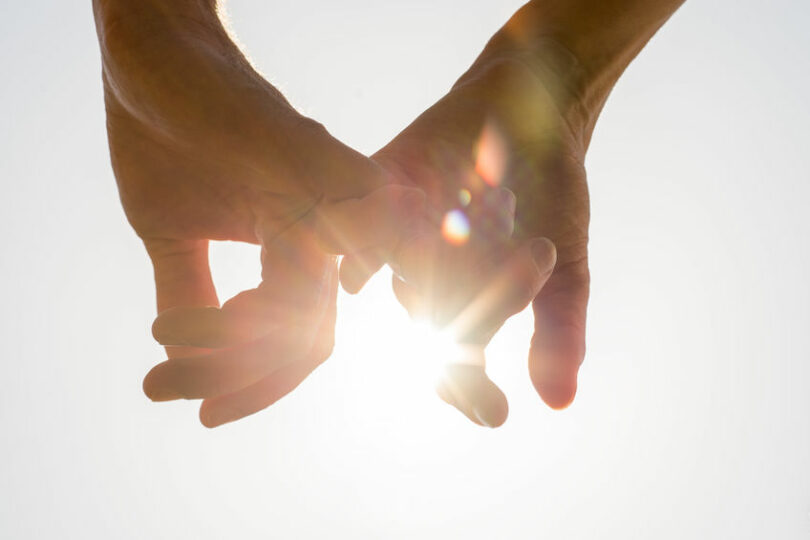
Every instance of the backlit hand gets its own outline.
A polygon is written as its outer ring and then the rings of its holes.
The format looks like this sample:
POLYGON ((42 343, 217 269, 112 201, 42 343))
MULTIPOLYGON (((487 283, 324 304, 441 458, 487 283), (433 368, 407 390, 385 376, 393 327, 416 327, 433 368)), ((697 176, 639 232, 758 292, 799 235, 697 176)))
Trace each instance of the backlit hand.
POLYGON ((95 0, 94 7, 102 59, 108 133, 112 162, 126 216, 144 243, 153 263, 160 314, 154 330, 172 360, 151 371, 143 386, 152 399, 217 398, 249 386, 249 405, 230 397, 204 404, 202 420, 210 426, 260 408, 290 384, 275 383, 258 402, 254 385, 273 370, 306 374, 329 354, 334 326, 335 253, 352 252, 352 242, 394 243, 407 217, 423 203, 420 194, 400 187, 376 189, 388 183, 387 175, 373 162, 331 137, 322 126, 296 112, 278 91, 253 69, 222 27, 212 2, 186 2, 95 0), (233 240, 262 244, 263 284, 227 302, 221 310, 210 273, 207 253, 209 240, 233 240))
MULTIPOLYGON (((534 299, 535 333, 531 343, 529 367, 532 380, 541 397, 553 408, 563 408, 571 402, 576 390, 576 375, 585 352, 585 319, 589 288, 587 253, 589 210, 584 166, 585 145, 582 132, 567 120, 577 101, 569 97, 554 69, 536 61, 530 62, 516 54, 506 53, 479 59, 450 92, 373 157, 404 182, 416 185, 428 192, 428 200, 441 213, 467 211, 462 203, 470 199, 472 207, 499 193, 499 188, 508 187, 516 196, 516 223, 512 242, 544 235, 556 245, 556 267, 541 290, 533 286, 533 273, 506 273, 508 283, 522 283, 537 294, 534 299)), ((472 381, 464 374, 456 397, 445 391, 442 396, 470 416, 475 402, 498 402, 490 386, 477 374, 472 381)), ((450 258, 438 260, 432 271, 451 286, 459 271, 450 258)), ((472 219, 470 238, 498 239, 492 232, 492 221, 476 224, 472 219)), ((480 289, 477 295, 468 297, 468 304, 492 305, 497 300, 480 289)), ((444 289, 421 290, 427 300, 443 306, 444 289)), ((454 283, 471 294, 476 293, 475 284, 454 283)), ((497 250, 497 242, 483 242, 488 248, 497 250)), ((501 323, 513 310, 502 311, 501 323)), ((395 280, 395 291, 403 285, 395 280)))

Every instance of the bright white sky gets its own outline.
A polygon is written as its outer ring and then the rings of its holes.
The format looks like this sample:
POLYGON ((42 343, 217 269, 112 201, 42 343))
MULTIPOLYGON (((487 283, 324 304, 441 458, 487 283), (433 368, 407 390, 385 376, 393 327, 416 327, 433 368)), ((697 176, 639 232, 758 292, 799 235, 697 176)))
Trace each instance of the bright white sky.
MULTIPOLYGON (((547 410, 532 390, 524 364, 532 321, 525 312, 508 325, 491 346, 492 376, 510 396, 511 418, 499 431, 478 429, 433 396, 422 373, 431 358, 411 346, 413 334, 381 275, 361 298, 342 297, 337 352, 299 391, 262 414, 210 432, 196 422, 196 403, 151 404, 139 390, 143 374, 163 356, 148 334, 155 307, 148 259, 123 218, 107 158, 98 56, 89 1, 5 1, 0 8, 0 228, 3 234, 0 291, 5 299, 0 318, 0 538, 318 538, 805 539, 810 537, 810 216, 806 210, 810 196, 810 105, 810 10, 804 0, 690 0, 626 73, 604 111, 588 159, 593 208, 592 257, 593 286, 587 355, 576 403, 562 414, 547 410)), ((520 2, 483 0, 232 1, 233 26, 258 66, 304 111, 365 153, 375 150, 444 92, 520 2)), ((221 246, 213 251, 223 298, 257 280, 257 255, 252 248, 221 246)))

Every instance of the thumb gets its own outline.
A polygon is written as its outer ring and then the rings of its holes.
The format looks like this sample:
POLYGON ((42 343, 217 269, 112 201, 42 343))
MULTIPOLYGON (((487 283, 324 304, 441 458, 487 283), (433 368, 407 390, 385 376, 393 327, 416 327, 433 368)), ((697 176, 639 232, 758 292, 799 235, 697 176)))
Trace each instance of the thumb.
POLYGON ((553 409, 563 409, 573 401, 577 387, 577 374, 585 353, 585 334, 586 316, 590 279, 586 256, 579 260, 557 266, 554 272, 533 302, 535 325, 529 356, 529 369, 532 382, 543 400, 553 409))
POLYGON ((188 240, 148 239, 143 242, 153 263, 156 288, 158 313, 173 307, 210 306, 219 304, 211 277, 208 260, 208 240, 188 240))
MULTIPOLYGON (((158 314, 173 308, 198 308, 210 306, 220 306, 211 276, 208 259, 208 240, 145 239, 144 243, 154 266, 158 314)), ((184 347, 167 347, 169 357, 184 355, 194 350, 184 347)))

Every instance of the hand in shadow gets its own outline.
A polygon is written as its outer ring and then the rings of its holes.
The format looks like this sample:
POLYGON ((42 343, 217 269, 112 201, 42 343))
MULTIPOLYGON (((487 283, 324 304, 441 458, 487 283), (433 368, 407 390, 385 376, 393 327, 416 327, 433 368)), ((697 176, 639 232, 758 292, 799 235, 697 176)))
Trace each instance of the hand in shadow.
MULTIPOLYGON (((585 324, 589 285, 587 254, 589 210, 584 158, 588 135, 567 120, 577 113, 577 100, 565 87, 558 66, 541 62, 542 55, 529 60, 507 51, 496 56, 483 55, 447 94, 373 157, 402 182, 425 189, 431 205, 439 215, 465 215, 471 224, 469 241, 460 247, 447 242, 437 245, 422 259, 421 279, 411 280, 401 272, 393 287, 401 303, 416 317, 427 315, 439 325, 449 325, 462 342, 486 344, 505 319, 518 312, 532 299, 536 327, 529 354, 529 371, 536 390, 549 406, 557 409, 566 407, 574 398, 578 370, 585 353, 585 324), (538 239, 533 269, 524 251, 528 238, 546 236, 556 245, 556 267, 553 246, 538 239), (499 207, 491 202, 509 198, 511 191, 517 199, 499 207), (515 217, 514 230, 503 224, 515 217)), ((438 394, 474 420, 497 426, 506 419, 506 399, 480 368, 450 364, 438 394)))
POLYGON ((395 244, 425 200, 418 190, 390 184, 390 177, 372 161, 332 138, 322 126, 296 112, 279 92, 253 69, 223 28, 211 2, 122 2, 95 0, 94 9, 101 52, 109 144, 114 170, 126 216, 145 245, 154 266, 159 316, 154 327, 155 336, 166 346, 169 359, 152 370, 144 382, 144 390, 152 399, 205 398, 200 416, 207 426, 222 423, 262 408, 288 391, 330 353, 333 339, 336 286, 336 254, 377 245, 395 244), (231 240, 262 244, 262 284, 227 301, 221 310, 208 265, 208 240, 231 240), (264 380, 271 372, 279 376, 264 380))

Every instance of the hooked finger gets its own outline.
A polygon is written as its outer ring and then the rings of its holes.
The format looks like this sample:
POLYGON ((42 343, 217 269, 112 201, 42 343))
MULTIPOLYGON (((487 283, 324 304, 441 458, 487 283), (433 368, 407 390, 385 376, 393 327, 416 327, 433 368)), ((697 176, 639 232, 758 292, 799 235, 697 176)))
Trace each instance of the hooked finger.
POLYGON ((324 251, 335 254, 346 254, 359 252, 372 248, 394 250, 404 231, 412 221, 425 211, 426 201, 425 194, 416 188, 395 184, 390 184, 377 189, 361 199, 349 199, 337 202, 323 202, 312 213, 310 219, 315 235, 324 251))
POLYGON ((204 400, 200 408, 200 421, 207 427, 213 427, 236 420, 255 413, 268 407, 292 391, 300 384, 324 361, 329 357, 334 346, 334 333, 336 318, 336 310, 335 293, 337 289, 337 278, 329 281, 332 289, 331 300, 326 315, 319 328, 312 348, 305 358, 283 367, 250 386, 233 393, 204 400))
POLYGON ((475 343, 486 344, 509 317, 522 311, 537 295, 551 275, 556 261, 556 249, 552 242, 544 238, 538 238, 524 244, 512 255, 480 289, 453 320, 450 324, 451 333, 462 343, 475 343))
POLYGON ((355 294, 359 292, 372 276, 380 270, 385 262, 385 257, 378 249, 374 248, 363 251, 354 253, 344 256, 340 264, 339 275, 341 286, 350 294, 355 294))
POLYGON ((442 400, 455 407, 472 421, 477 424, 487 427, 498 427, 504 423, 508 415, 508 403, 504 394, 489 378, 482 366, 463 364, 447 364, 443 377, 436 388, 437 393, 442 400))
POLYGON ((285 326, 278 326, 260 340, 226 349, 220 349, 200 356, 169 359, 156 366, 147 374, 143 384, 145 394, 154 401, 165 401, 177 399, 198 399, 227 394, 253 384, 278 368, 300 359, 310 350, 312 330, 304 328, 295 329, 285 326))

